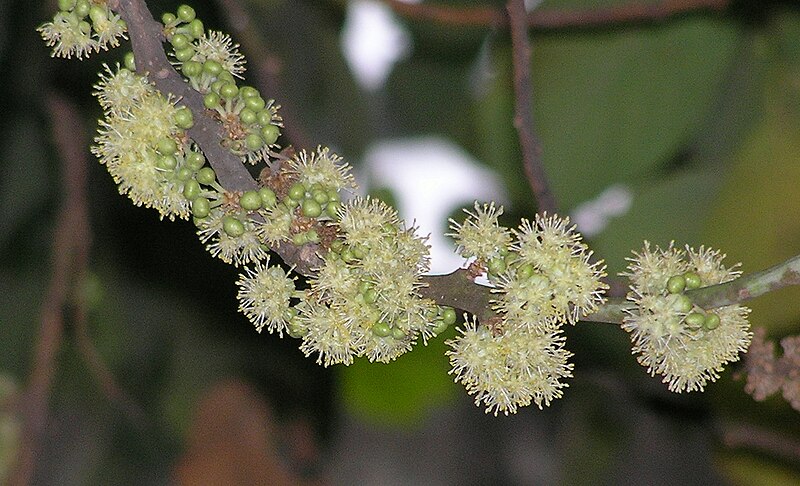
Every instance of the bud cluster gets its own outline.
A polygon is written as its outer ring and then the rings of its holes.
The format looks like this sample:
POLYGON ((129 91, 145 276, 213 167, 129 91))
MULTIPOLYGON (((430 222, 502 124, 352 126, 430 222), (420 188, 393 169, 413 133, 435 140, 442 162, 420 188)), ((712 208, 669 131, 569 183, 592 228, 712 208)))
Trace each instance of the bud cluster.
POLYGON ((716 251, 702 247, 698 251, 688 246, 683 249, 675 248, 672 243, 667 249, 651 248, 646 241, 644 249, 633 257, 624 276, 630 277, 632 285, 627 297, 634 305, 627 313, 622 328, 631 334, 633 349, 640 364, 646 367, 651 375, 660 374, 673 392, 703 390, 708 381, 716 381, 725 364, 739 360, 739 353, 747 350, 752 337, 747 319, 749 309, 738 304, 707 310, 696 304, 686 292, 698 288, 728 282, 738 277, 741 272, 722 266, 723 255, 716 251))

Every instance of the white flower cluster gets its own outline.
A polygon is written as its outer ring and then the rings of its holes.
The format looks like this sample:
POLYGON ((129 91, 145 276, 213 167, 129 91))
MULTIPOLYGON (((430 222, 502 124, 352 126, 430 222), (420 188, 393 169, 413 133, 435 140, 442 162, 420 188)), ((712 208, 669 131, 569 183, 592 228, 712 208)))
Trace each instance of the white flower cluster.
POLYGON ((513 232, 500 226, 497 217, 503 212, 492 204, 476 205, 463 224, 452 222, 451 228, 462 255, 475 257, 478 267, 484 269, 498 297, 493 304, 497 315, 495 323, 468 324, 459 337, 448 342, 452 349, 448 353, 456 380, 463 383, 470 394, 475 394, 476 404, 483 403, 487 412, 513 414, 518 407, 534 403, 541 408, 560 396, 567 385, 562 380, 571 376, 572 365, 567 362, 571 354, 563 348, 564 340, 561 328, 565 323, 575 324, 580 318, 594 311, 603 300, 602 294, 606 286, 601 280, 605 270, 600 262, 591 263, 591 253, 567 220, 556 216, 538 215, 532 223, 526 220, 513 232))
POLYGON ((687 246, 683 249, 675 248, 672 243, 667 249, 653 248, 646 241, 644 249, 633 257, 624 276, 629 277, 632 283, 628 298, 634 305, 625 318, 622 328, 631 334, 633 349, 640 364, 646 367, 651 375, 661 375, 672 392, 703 390, 708 381, 716 381, 725 364, 738 360, 740 352, 746 351, 752 338, 747 319, 749 309, 738 304, 707 310, 695 304, 684 291, 731 281, 741 274, 722 265, 723 255, 716 251, 702 247, 698 250, 687 246))

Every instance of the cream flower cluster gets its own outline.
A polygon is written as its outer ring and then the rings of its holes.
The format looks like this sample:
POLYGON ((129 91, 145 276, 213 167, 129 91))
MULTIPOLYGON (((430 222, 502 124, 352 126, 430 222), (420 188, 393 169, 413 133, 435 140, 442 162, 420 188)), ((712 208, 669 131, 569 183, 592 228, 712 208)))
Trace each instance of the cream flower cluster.
POLYGON ((604 300, 602 295, 606 285, 600 281, 605 272, 601 262, 591 262, 592 253, 570 225, 568 219, 538 214, 532 222, 525 220, 513 232, 499 225, 498 217, 503 212, 492 204, 476 204, 462 224, 451 221, 452 234, 463 256, 477 258, 472 265, 486 272, 497 296, 492 305, 497 314, 495 321, 478 326, 473 322, 467 325, 460 336, 448 342, 452 349, 448 353, 456 380, 464 384, 470 394, 475 394, 476 404, 485 404, 487 413, 514 413, 518 407, 534 403, 541 408, 560 396, 567 385, 562 380, 571 376, 572 365, 567 362, 571 354, 563 348, 564 340, 561 328, 566 323, 574 324, 582 317, 594 311, 604 300))
POLYGON ((87 57, 92 53, 118 46, 120 38, 125 38, 126 28, 125 22, 107 6, 106 2, 97 2, 89 0, 59 0, 59 10, 54 16, 52 20, 40 26, 38 30, 48 46, 53 48, 52 57, 70 58, 74 55, 79 59, 87 57))
POLYGON ((716 251, 702 247, 698 250, 687 246, 682 250, 671 244, 667 249, 652 248, 646 241, 643 250, 630 259, 627 272, 623 274, 631 279, 631 288, 627 298, 635 305, 627 312, 622 328, 631 334, 633 349, 640 364, 646 367, 651 375, 661 375, 672 392, 703 390, 707 383, 715 381, 727 363, 737 361, 740 353, 746 351, 752 338, 747 319, 749 309, 739 305, 731 305, 709 310, 698 307, 685 292, 690 290, 731 281, 739 276, 740 272, 722 265, 723 255, 716 251))

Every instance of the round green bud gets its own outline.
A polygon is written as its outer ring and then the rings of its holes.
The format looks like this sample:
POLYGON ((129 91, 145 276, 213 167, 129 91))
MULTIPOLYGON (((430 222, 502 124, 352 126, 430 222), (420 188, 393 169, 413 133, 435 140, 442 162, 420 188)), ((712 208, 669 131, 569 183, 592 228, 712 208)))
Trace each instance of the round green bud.
POLYGON ((271 145, 276 142, 280 134, 280 128, 274 125, 270 124, 265 126, 261 130, 261 135, 267 145, 271 145))
POLYGON ((193 172, 194 171, 192 171, 186 167, 180 167, 176 173, 176 178, 181 181, 187 181, 192 178, 193 172))
POLYGON ((215 80, 210 86, 212 92, 214 92, 218 94, 220 89, 225 83, 225 82, 219 79, 215 80))
POLYGON ((245 145, 249 151, 254 152, 260 150, 263 146, 263 142, 261 138, 257 133, 251 133, 246 136, 245 141, 245 145))
POLYGON ((259 96, 249 97, 244 99, 246 107, 256 112, 262 110, 266 105, 264 100, 259 96))
POLYGON ((300 200, 297 200, 287 196, 282 202, 287 208, 292 209, 296 207, 300 204, 300 200))
POLYGON ((329 202, 330 201, 340 202, 340 197, 339 192, 338 190, 334 188, 335 189, 329 189, 327 193, 329 202))
POLYGON ((319 241, 319 236, 316 230, 314 229, 310 229, 306 232, 307 236, 307 241, 311 243, 318 243, 319 241))
POLYGON ((236 84, 236 81, 233 76, 229 71, 225 70, 223 70, 218 76, 217 78, 225 83, 234 84, 236 84))
POLYGON ((448 326, 455 324, 457 317, 456 310, 451 307, 443 307, 441 313, 442 319, 444 323, 448 326))
POLYGON ((239 114, 239 117, 242 123, 246 125, 250 125, 255 123, 257 119, 256 113, 248 108, 243 108, 239 114))
POLYGON ((244 224, 239 220, 231 216, 225 216, 223 219, 223 229, 228 236, 235 238, 243 235, 245 231, 244 224))
POLYGON ((328 197, 327 193, 323 190, 321 190, 317 189, 312 192, 312 196, 314 200, 315 201, 321 205, 327 203, 328 201, 328 197))
POLYGON ((353 254, 351 249, 347 248, 343 248, 345 249, 341 250, 340 255, 343 261, 348 262, 353 260, 354 258, 353 254))
POLYGON ((89 17, 94 25, 102 24, 108 21, 106 9, 97 5, 92 5, 89 10, 89 17))
POLYGON ((700 288, 702 285, 702 281, 700 276, 695 272, 688 272, 683 275, 686 283, 686 289, 689 290, 700 288))
POLYGON ((157 161, 157 166, 162 169, 167 170, 173 170, 177 165, 177 158, 173 155, 159 155, 157 161))
POLYGON ((195 53, 194 48, 190 46, 183 49, 176 49, 174 53, 177 60, 181 62, 185 62, 192 59, 195 53))
POLYGON ((205 158, 203 154, 199 152, 193 151, 189 151, 186 156, 186 166, 193 171, 196 171, 202 168, 205 164, 205 158))
POLYGON ((273 113, 269 108, 265 108, 258 112, 257 116, 257 120, 260 125, 265 126, 270 125, 273 120, 273 113))
POLYGON ((684 294, 673 294, 672 299, 672 307, 674 311, 681 313, 687 313, 692 309, 693 305, 692 300, 684 294))
POLYGON ((295 233, 292 237, 292 243, 297 246, 299 246, 303 245, 307 243, 307 236, 305 232, 301 233, 295 233))
POLYGON ((393 338, 398 340, 402 339, 406 337, 406 332, 401 329, 397 327, 396 327, 392 329, 392 336, 393 338))
POLYGON ((232 99, 237 96, 239 89, 235 84, 231 83, 224 83, 219 89, 220 96, 226 99, 232 99))
POLYGON ((222 71, 222 67, 220 63, 212 59, 207 59, 203 64, 203 71, 214 76, 219 75, 222 71))
POLYGON ((91 25, 89 22, 85 21, 81 21, 78 25, 79 29, 83 34, 88 35, 91 33, 91 25))
POLYGON ((303 184, 299 182, 297 182, 291 185, 288 192, 288 196, 293 199, 298 201, 304 199, 306 190, 303 184))
POLYGON ((171 155, 175 154, 178 150, 177 144, 174 139, 166 137, 159 139, 157 146, 157 151, 163 155, 171 155))
POLYGON ((166 25, 171 24, 175 22, 177 18, 174 14, 168 12, 161 15, 162 23, 166 25))
POLYGON ((375 303, 377 299, 377 292, 374 288, 370 288, 363 293, 365 303, 371 304, 375 303))
POLYGON ((239 91, 240 95, 243 99, 251 97, 259 96, 259 94, 258 90, 250 86, 242 86, 239 91))
POLYGON ((77 0, 73 11, 78 18, 82 19, 88 15, 91 8, 91 3, 87 0, 77 0))
POLYGON ((76 0, 59 0, 58 3, 58 7, 60 11, 62 11, 67 12, 72 10, 76 3, 76 0))
POLYGON ((341 204, 337 201, 331 201, 326 205, 325 210, 326 214, 330 217, 332 218, 336 218, 338 214, 338 210, 341 204))
POLYGON ((135 67, 135 62, 134 53, 129 51, 124 56, 124 64, 126 68, 132 72, 135 72, 136 68, 135 67))
POLYGON ((201 20, 195 18, 189 24, 190 32, 194 38, 199 38, 203 36, 204 32, 204 28, 203 24, 201 20))
POLYGON ((213 92, 208 92, 204 97, 203 101, 206 108, 210 109, 214 109, 220 106, 221 99, 219 95, 213 92))
POLYGON ((387 337, 392 334, 392 329, 389 325, 382 321, 377 321, 372 327, 372 332, 377 336, 382 338, 387 337))
POLYGON ((330 244, 330 250, 337 254, 343 250, 344 246, 344 245, 343 241, 337 238, 333 240, 330 244))
POLYGON ((191 78, 195 78, 200 76, 202 72, 202 64, 196 61, 190 60, 186 60, 181 67, 181 70, 186 77, 191 78))
POLYGON ((175 117, 175 122, 178 127, 187 130, 193 126, 193 115, 191 111, 188 107, 183 106, 179 108, 176 112, 175 117))
POLYGON ((204 167, 197 171, 196 178, 199 183, 205 185, 211 185, 216 180, 216 176, 214 170, 210 167, 204 167))
POLYGON ((191 42, 187 35, 180 33, 175 33, 169 40, 172 46, 177 50, 184 49, 190 46, 191 42))
POLYGON ((194 179, 189 179, 184 185, 183 194, 186 199, 190 201, 194 200, 200 196, 201 192, 201 188, 198 182, 194 179))
POLYGON ((352 246, 351 249, 352 253, 354 257, 358 259, 362 259, 367 256, 369 250, 366 246, 359 244, 352 246))
POLYGON ((487 265, 488 272, 494 275, 498 275, 506 269, 506 265, 505 260, 501 257, 496 257, 490 259, 487 265))
POLYGON ((195 19, 196 14, 194 9, 190 6, 184 4, 179 6, 177 10, 177 18, 184 22, 190 22, 195 19))
POLYGON ((192 201, 192 213, 195 218, 201 219, 207 217, 210 213, 210 203, 208 199, 204 197, 198 197, 192 201))
POLYGON ((266 187, 263 187, 258 190, 259 195, 261 199, 261 203, 262 207, 266 208, 270 208, 274 207, 277 203, 277 198, 275 194, 271 189, 266 187))
POLYGON ((315 218, 321 215, 322 211, 321 205, 313 199, 304 199, 302 203, 302 211, 305 217, 315 218))
POLYGON ((438 320, 433 322, 434 326, 432 330, 432 331, 434 335, 438 335, 445 331, 446 331, 449 326, 446 324, 441 320, 438 320))
POLYGON ((666 288, 669 293, 674 294, 681 293, 686 287, 686 279, 681 275, 671 276, 668 280, 666 288))
POLYGON ((530 264, 525 264, 520 266, 517 272, 517 277, 521 279, 527 279, 531 277, 534 272, 534 267, 530 264))
POLYGON ((250 190, 243 193, 239 199, 239 203, 242 208, 249 211, 254 211, 260 209, 262 204, 262 200, 259 192, 254 190, 250 190))
POLYGON ((706 317, 704 314, 697 312, 692 312, 685 317, 685 321, 688 326, 694 328, 698 328, 704 325, 706 317))
POLYGON ((705 316, 705 321, 704 319, 703 325, 705 329, 710 331, 718 328, 721 322, 719 315, 715 313, 710 313, 705 316))

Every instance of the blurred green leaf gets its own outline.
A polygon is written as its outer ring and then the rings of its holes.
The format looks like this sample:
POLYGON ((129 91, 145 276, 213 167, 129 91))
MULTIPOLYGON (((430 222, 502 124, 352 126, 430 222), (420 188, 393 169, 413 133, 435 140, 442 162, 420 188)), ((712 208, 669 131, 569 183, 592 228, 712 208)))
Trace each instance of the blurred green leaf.
POLYGON ((463 388, 456 385, 449 374, 450 366, 445 351, 444 341, 454 335, 454 329, 450 329, 424 346, 420 343, 410 352, 388 364, 370 363, 365 359, 357 359, 351 366, 339 367, 340 387, 341 397, 346 409, 368 421, 384 425, 407 425, 421 422, 424 414, 433 406, 441 405, 459 393, 463 393, 463 388))
MULTIPOLYGON (((553 187, 564 210, 592 197, 611 184, 619 182, 634 182, 670 162, 681 148, 690 142, 710 109, 732 61, 740 31, 733 24, 701 16, 693 16, 655 27, 631 27, 614 30, 540 34, 533 37, 532 73, 534 81, 535 117, 538 133, 542 141, 544 162, 553 187)), ((514 202, 530 208, 530 192, 524 179, 515 131, 512 125, 511 70, 509 47, 503 46, 495 51, 496 78, 479 111, 485 143, 484 155, 504 176, 514 202)))

